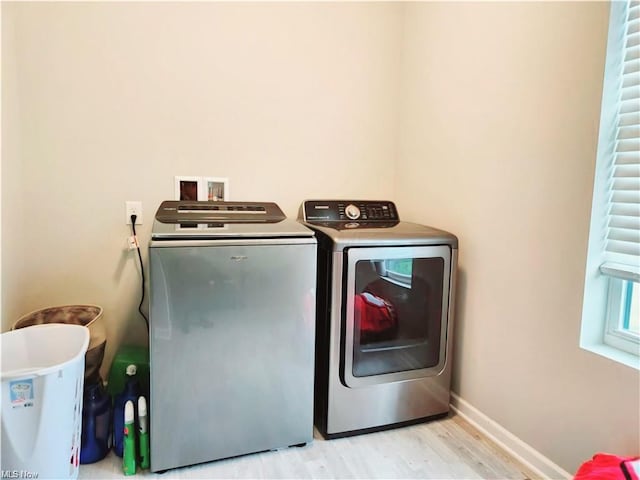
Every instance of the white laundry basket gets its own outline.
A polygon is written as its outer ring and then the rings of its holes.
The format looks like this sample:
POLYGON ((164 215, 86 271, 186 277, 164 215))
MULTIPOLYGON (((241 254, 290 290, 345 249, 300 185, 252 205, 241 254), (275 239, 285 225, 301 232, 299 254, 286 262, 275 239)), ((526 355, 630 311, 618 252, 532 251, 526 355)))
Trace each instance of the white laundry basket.
POLYGON ((85 354, 90 340, 89 329, 78 325, 46 324, 24 328, 1 334, 1 428, 1 470, 25 478, 52 478, 59 479, 78 478, 85 354))

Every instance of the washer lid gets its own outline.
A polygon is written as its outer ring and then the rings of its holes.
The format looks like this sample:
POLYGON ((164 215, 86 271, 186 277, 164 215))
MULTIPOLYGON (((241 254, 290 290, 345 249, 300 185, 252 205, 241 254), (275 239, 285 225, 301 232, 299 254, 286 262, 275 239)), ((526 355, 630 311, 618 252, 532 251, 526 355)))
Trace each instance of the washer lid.
POLYGON ((287 218, 278 205, 272 202, 222 202, 200 201, 165 201, 159 206, 155 217, 159 222, 172 224, 217 223, 277 223, 287 218))
POLYGON ((309 237, 313 237, 313 232, 297 222, 287 219, 282 211, 275 203, 261 202, 249 202, 165 201, 160 206, 156 214, 152 232, 152 240, 170 240, 236 238, 309 237))

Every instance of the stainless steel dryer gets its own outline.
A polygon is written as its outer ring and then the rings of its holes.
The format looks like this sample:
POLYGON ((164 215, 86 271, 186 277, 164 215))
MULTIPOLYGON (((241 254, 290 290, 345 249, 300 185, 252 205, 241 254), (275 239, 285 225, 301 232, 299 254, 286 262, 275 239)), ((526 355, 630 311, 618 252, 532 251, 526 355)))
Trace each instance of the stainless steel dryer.
POLYGON ((316 241, 312 231, 294 220, 287 220, 275 203, 165 201, 157 211, 150 244, 150 282, 151 470, 155 472, 213 460, 310 442, 313 436, 313 397, 316 259, 316 241))
POLYGON ((395 205, 388 201, 313 200, 302 203, 299 219, 315 231, 318 239, 318 271, 315 392, 315 424, 325 437, 332 438, 419 422, 432 417, 444 415, 449 411, 453 310, 458 243, 455 235, 430 227, 400 221, 395 205))

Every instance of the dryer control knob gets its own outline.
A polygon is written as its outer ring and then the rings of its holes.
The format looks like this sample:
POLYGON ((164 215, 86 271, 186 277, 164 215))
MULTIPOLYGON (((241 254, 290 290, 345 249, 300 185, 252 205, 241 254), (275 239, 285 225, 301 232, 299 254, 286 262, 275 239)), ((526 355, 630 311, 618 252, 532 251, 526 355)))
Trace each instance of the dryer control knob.
POLYGON ((360 216, 360 209, 356 206, 352 204, 348 204, 345 209, 345 213, 348 218, 352 220, 357 220, 360 216))

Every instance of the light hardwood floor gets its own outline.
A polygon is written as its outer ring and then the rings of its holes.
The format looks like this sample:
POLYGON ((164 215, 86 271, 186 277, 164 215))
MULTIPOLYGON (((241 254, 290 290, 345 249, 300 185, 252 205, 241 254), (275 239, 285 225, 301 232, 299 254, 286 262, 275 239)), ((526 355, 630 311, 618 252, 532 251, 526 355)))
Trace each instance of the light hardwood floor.
MULTIPOLYGON (((534 474, 484 436, 459 416, 453 414, 447 418, 407 427, 351 437, 326 441, 316 430, 314 441, 305 447, 266 452, 172 470, 160 475, 144 471, 136 475, 161 479, 216 479, 220 478, 291 479, 315 478, 322 479, 522 479, 535 478, 534 474)), ((79 479, 110 478, 123 478, 121 460, 111 452, 103 461, 94 464, 81 466, 79 479)))

